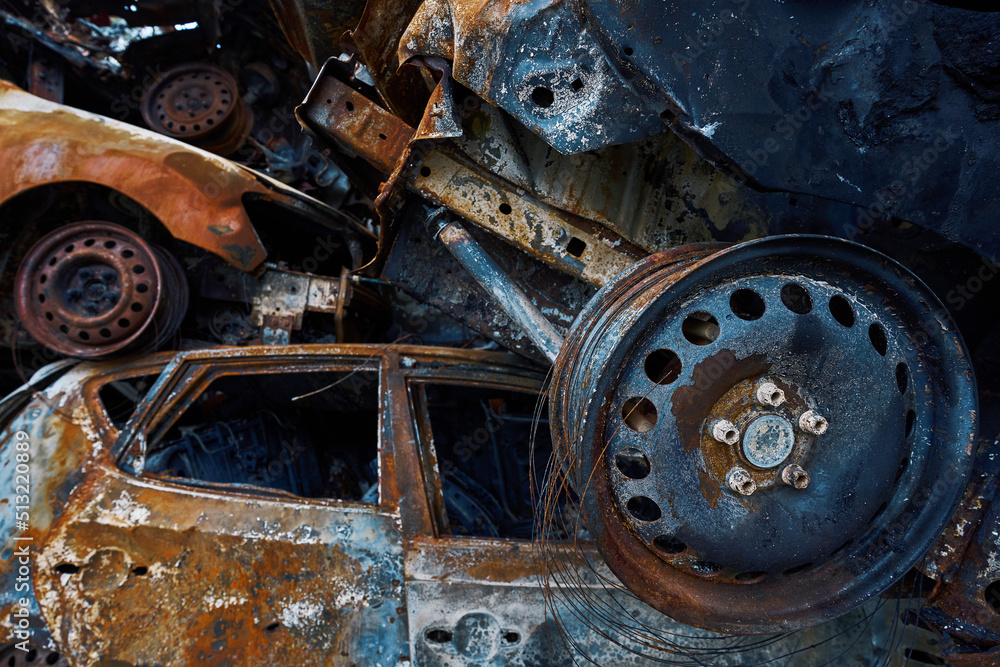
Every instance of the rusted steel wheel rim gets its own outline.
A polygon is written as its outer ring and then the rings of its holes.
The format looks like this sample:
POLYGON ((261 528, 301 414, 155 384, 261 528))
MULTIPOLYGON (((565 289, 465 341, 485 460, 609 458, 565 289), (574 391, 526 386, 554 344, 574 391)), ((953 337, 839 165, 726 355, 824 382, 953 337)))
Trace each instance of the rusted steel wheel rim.
POLYGON ((172 68, 155 79, 144 93, 141 103, 141 113, 148 126, 159 133, 183 140, 220 155, 228 155, 237 149, 245 140, 252 124, 252 114, 240 97, 235 79, 227 72, 217 67, 199 63, 191 63, 172 68))
POLYGON ((86 221, 65 226, 45 236, 30 249, 20 265, 16 278, 17 309, 23 325, 37 341, 63 354, 85 358, 100 358, 122 351, 160 344, 176 332, 187 306, 187 288, 181 268, 169 254, 148 244, 131 230, 108 222, 86 221))
POLYGON ((976 422, 975 384, 967 352, 944 307, 916 277, 890 259, 860 245, 826 237, 786 235, 726 248, 683 248, 644 259, 603 288, 576 321, 557 360, 549 396, 554 440, 584 506, 592 536, 609 566, 632 593, 676 620, 715 631, 748 634, 782 632, 811 626, 845 613, 884 591, 918 562, 950 517, 969 476, 976 422))

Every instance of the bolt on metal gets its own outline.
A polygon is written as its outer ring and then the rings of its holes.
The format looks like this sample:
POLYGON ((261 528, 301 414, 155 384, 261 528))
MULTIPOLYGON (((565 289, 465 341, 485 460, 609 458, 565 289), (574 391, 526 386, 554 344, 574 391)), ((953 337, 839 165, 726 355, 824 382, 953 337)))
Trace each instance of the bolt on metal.
POLYGON ((757 486, 755 482, 747 471, 739 466, 731 469, 727 476, 727 484, 733 491, 748 496, 756 492, 757 486))
POLYGON ((770 406, 777 407, 784 403, 786 399, 784 392, 773 383, 769 382, 765 382, 758 387, 755 393, 755 397, 759 403, 770 406))
POLYGON ((736 444, 739 440, 739 431, 733 423, 725 419, 717 419, 712 423, 711 432, 714 439, 720 442, 731 445, 736 444))
POLYGON ((829 424, 826 419, 814 410, 808 410, 800 415, 798 419, 798 425, 800 429, 814 435, 821 435, 827 431, 829 424))
POLYGON ((784 467, 781 472, 781 478, 784 483, 797 489, 803 489, 807 487, 811 480, 809 473, 798 465, 794 464, 789 464, 784 467))

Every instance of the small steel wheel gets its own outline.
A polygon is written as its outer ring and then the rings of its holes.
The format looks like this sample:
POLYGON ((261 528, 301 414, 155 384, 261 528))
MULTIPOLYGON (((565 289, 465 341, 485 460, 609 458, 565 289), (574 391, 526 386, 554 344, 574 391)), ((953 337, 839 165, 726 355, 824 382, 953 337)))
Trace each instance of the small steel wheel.
POLYGON ((712 630, 744 634, 785 632, 833 619, 881 593, 917 563, 944 527, 963 491, 971 466, 977 409, 975 385, 968 353, 945 308, 915 276, 888 258, 863 246, 823 236, 778 236, 727 248, 693 247, 648 257, 604 287, 580 315, 558 357, 549 396, 554 442, 583 503, 593 538, 612 570, 637 597, 678 621, 712 630))
POLYGON ((59 353, 82 358, 100 358, 124 351, 158 346, 175 333, 187 308, 188 292, 182 269, 170 254, 147 243, 131 230, 108 222, 86 221, 64 226, 43 237, 28 251, 16 274, 17 311, 23 325, 34 339, 59 353))
POLYGON ((240 96, 235 79, 225 70, 202 63, 189 63, 172 68, 153 80, 143 94, 141 101, 141 113, 148 126, 159 133, 185 141, 220 155, 229 155, 242 145, 252 128, 253 115, 240 96))

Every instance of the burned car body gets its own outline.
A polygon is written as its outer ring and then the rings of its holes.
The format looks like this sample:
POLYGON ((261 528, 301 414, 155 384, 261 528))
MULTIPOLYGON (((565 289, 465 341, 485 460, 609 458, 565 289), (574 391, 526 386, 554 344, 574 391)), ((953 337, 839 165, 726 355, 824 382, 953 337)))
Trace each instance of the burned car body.
MULTIPOLYGON (((104 27, 99 2, 46 11, 32 22, 3 11, 4 20, 48 55, 14 56, 34 94, 86 107, 73 86, 123 90, 125 117, 159 136, 4 87, 8 127, 45 126, 39 136, 17 129, 2 136, 15 171, 0 209, 15 241, 4 255, 12 357, 22 344, 86 359, 166 347, 241 346, 148 362, 160 379, 145 400, 124 368, 116 390, 140 408, 118 424, 95 407, 84 431, 102 450, 66 469, 88 471, 44 541, 67 546, 66 559, 47 555, 37 578, 38 632, 81 663, 122 655, 127 661, 251 662, 308 646, 332 663, 499 664, 573 660, 736 664, 777 659, 837 660, 852 617, 875 635, 867 657, 917 661, 991 665, 1000 644, 1000 581, 991 507, 996 490, 998 272, 996 162, 997 12, 946 2, 800 7, 779 3, 466 3, 443 0, 326 4, 274 1, 270 10, 174 2, 104 27), (98 608, 150 629, 131 599, 165 572, 137 548, 149 521, 193 539, 190 551, 170 553, 219 585, 186 583, 179 588, 203 601, 197 620, 171 605, 172 621, 144 636, 114 633, 98 608), (431 377, 544 392, 545 409, 524 403, 506 426, 532 424, 529 453, 507 457, 462 440, 472 414, 503 415, 508 403, 413 387, 431 377), (318 596, 314 600, 260 594, 261 569, 277 569, 318 596), (504 347, 536 364, 427 348, 397 347, 411 338, 461 347, 504 347), (381 372, 364 411, 339 393, 376 365, 381 372), (311 410, 332 415, 349 450, 333 456, 311 410), (333 379, 261 386, 257 380, 308 368, 333 379), (216 638, 198 648, 170 646, 167 633, 204 637, 210 626, 216 638), (351 539, 358 531, 385 535, 379 557, 351 539), (363 445, 353 428, 374 418, 380 441, 363 445), (281 562, 262 560, 257 550, 273 542, 289 549, 281 562), (337 551, 330 584, 313 548, 337 551), (238 572, 220 571, 212 547, 233 555, 238 572), (502 615, 520 604, 531 612, 528 626, 502 615), (227 510, 238 496, 262 515, 227 510), (247 44, 256 36, 274 51, 267 59, 247 44), (106 41, 123 30, 133 40, 125 50, 106 41), (346 628, 342 635, 315 629, 319 619, 346 628), (814 652, 802 657, 792 644, 805 638, 814 652), (162 45, 187 46, 157 60, 162 45), (498 540, 464 544, 458 535, 498 540)), ((82 371, 57 387, 70 395, 101 383, 82 371)), ((90 109, 108 115, 110 94, 90 109)), ((473 433, 500 445, 489 426, 473 433)))
MULTIPOLYGON (((88 664, 107 658, 180 664, 227 659, 248 662, 319 653, 324 663, 398 664, 410 655, 408 630, 424 612, 418 599, 408 613, 405 590, 415 587, 409 598, 431 595, 442 567, 430 553, 449 553, 457 568, 465 559, 436 536, 449 530, 439 482, 425 488, 423 478, 437 470, 428 430, 436 410, 455 410, 456 396, 492 386, 496 407, 519 391, 533 407, 539 380, 536 370, 498 354, 412 348, 292 347, 277 355, 269 348, 162 355, 118 367, 82 366, 71 371, 30 402, 6 428, 29 433, 36 462, 49 472, 33 486, 33 508, 47 497, 52 514, 33 516, 32 548, 42 577, 33 577, 33 624, 67 648, 73 664, 88 664), (115 385, 159 378, 119 434, 115 385), (403 532, 419 544, 406 558, 428 559, 404 582, 403 532), (274 390, 297 386, 304 396, 298 405, 274 390), (218 403, 227 391, 240 404, 238 417, 218 403), (179 636, 202 636, 206 643, 176 642, 179 636), (184 410, 190 404, 184 425, 169 427, 184 410), (428 413, 427 394, 439 401, 428 413), (303 428, 310 415, 321 420, 303 428), (208 435, 223 430, 222 440, 208 435)), ((529 419, 512 404, 510 414, 498 413, 454 441, 459 456, 485 445, 476 428, 527 458, 529 419)), ((517 545, 486 538, 471 546, 486 585, 492 568, 532 589, 529 549, 519 556, 517 545)), ((488 633, 468 651, 541 651, 525 618, 499 615, 504 641, 488 633)), ((469 596, 449 611, 455 623, 480 602, 469 596)), ((5 452, 4 476, 15 474, 12 450, 5 452)), ((466 478, 464 488, 447 487, 455 495, 475 489, 475 481, 466 478)), ((437 617, 434 628, 455 632, 445 618, 437 617)), ((500 534, 526 534, 511 526, 500 534)), ((498 532, 481 526, 475 532, 482 535, 498 532)), ((439 444, 454 434, 440 432, 439 444)))

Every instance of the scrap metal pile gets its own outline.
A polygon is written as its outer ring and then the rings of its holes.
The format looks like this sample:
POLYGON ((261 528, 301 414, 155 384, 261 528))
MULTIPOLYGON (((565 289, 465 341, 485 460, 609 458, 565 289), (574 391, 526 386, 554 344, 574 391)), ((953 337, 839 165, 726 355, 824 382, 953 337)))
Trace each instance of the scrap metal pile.
POLYGON ((677 665, 996 665, 1000 656, 1000 279, 1000 12, 969 2, 670 2, 415 0, 166 0, 129 4, 99 0, 0 0, 0 396, 0 664, 677 665))

